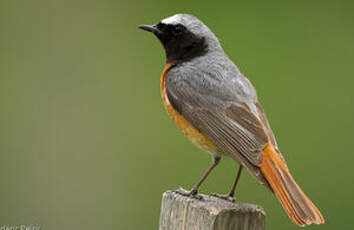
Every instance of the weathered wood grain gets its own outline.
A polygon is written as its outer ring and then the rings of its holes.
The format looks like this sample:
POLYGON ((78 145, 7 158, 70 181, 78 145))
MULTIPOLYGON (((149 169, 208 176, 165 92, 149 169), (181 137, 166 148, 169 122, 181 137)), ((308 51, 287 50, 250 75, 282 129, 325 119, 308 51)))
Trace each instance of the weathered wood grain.
POLYGON ((163 194, 161 211, 160 216, 159 230, 265 230, 265 213, 262 207, 252 204, 238 203, 234 203, 214 197, 200 194, 200 199, 183 196, 173 191, 168 191, 163 194))

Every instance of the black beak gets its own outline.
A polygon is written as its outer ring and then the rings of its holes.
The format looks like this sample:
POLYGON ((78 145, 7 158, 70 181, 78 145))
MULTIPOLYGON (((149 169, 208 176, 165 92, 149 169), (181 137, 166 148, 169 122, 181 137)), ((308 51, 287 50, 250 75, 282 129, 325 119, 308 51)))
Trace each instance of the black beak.
POLYGON ((156 26, 157 25, 139 25, 138 28, 151 32, 155 33, 157 34, 161 32, 156 26))

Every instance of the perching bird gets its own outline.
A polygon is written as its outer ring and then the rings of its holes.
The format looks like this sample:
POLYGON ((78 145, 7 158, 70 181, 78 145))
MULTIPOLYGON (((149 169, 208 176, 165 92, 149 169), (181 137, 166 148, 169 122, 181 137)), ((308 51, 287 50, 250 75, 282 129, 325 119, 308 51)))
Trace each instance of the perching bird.
POLYGON ((141 25, 140 28, 154 33, 161 42, 166 52, 167 64, 162 74, 161 81, 161 89, 163 102, 168 113, 182 131, 194 144, 210 153, 214 159, 213 163, 200 180, 191 191, 182 195, 192 196, 196 195, 199 187, 223 156, 231 157, 241 165, 231 191, 227 196, 218 196, 227 199, 232 199, 243 166, 261 183, 268 187, 270 191, 274 192, 289 216, 295 223, 302 226, 314 223, 319 224, 324 223, 324 219, 319 211, 296 183, 290 173, 286 163, 278 148, 276 141, 265 114, 258 100, 255 89, 248 79, 244 76, 224 52, 218 40, 212 31, 194 16, 186 14, 178 14, 161 21, 154 25, 141 25))

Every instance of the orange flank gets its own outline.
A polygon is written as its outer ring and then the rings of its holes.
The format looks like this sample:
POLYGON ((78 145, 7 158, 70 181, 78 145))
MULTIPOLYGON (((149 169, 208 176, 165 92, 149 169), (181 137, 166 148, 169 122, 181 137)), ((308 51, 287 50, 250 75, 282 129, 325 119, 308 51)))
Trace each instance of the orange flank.
POLYGON ((166 110, 169 115, 176 124, 182 131, 187 138, 194 144, 203 149, 209 152, 214 154, 217 153, 217 149, 215 145, 203 134, 200 132, 195 128, 178 112, 171 105, 166 92, 165 85, 165 77, 167 72, 171 67, 175 65, 175 62, 171 62, 166 65, 163 71, 161 78, 161 93, 163 102, 166 110))
POLYGON ((263 150, 263 163, 261 167, 261 170, 267 180, 268 181, 280 202, 292 221, 293 221, 298 225, 303 226, 308 225, 313 223, 318 224, 324 223, 324 219, 319 211, 316 207, 304 193, 301 189, 296 183, 289 171, 286 165, 280 157, 270 142, 263 150))

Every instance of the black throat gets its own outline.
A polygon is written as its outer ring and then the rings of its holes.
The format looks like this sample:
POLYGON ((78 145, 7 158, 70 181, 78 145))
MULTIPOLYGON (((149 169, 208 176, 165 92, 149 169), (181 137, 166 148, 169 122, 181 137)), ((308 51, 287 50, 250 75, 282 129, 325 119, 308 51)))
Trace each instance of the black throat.
POLYGON ((180 62, 185 62, 190 60, 196 57, 203 56, 208 50, 208 48, 205 37, 199 37, 180 25, 168 25, 159 23, 157 26, 161 33, 155 34, 159 39, 163 45, 166 53, 167 62, 177 61, 180 62))

